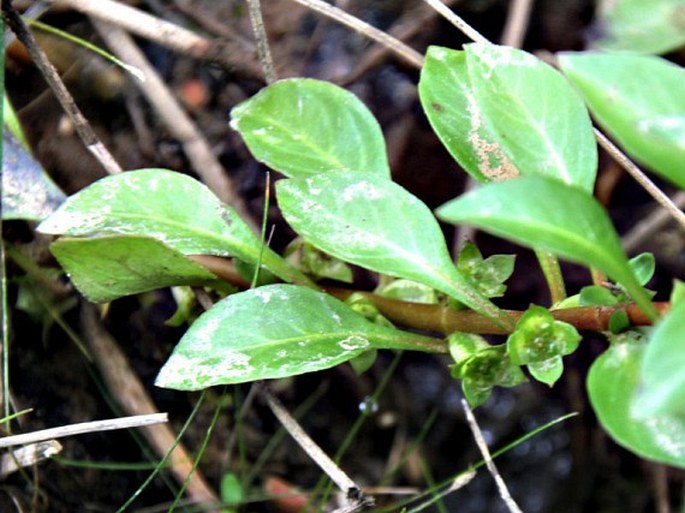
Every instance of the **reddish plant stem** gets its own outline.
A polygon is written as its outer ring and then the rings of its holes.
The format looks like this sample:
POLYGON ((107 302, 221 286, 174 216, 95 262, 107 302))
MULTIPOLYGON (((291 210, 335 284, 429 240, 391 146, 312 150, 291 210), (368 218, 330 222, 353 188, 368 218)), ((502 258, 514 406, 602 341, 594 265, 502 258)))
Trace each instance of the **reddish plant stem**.
MULTIPOLYGON (((470 310, 457 310, 439 305, 413 303, 382 297, 372 293, 334 287, 325 287, 324 291, 339 299, 344 300, 352 294, 357 292, 362 294, 373 302, 384 316, 394 323, 409 328, 448 334, 458 331, 485 334, 508 334, 509 332, 490 319, 470 310)), ((640 326, 652 325, 651 320, 633 303, 610 306, 592 306, 550 310, 554 318, 571 324, 580 330, 597 331, 608 331, 610 317, 619 310, 624 310, 629 318, 631 325, 640 326)), ((219 257, 203 255, 189 257, 204 266, 220 278, 240 288, 248 288, 249 285, 235 270, 230 260, 219 257)), ((670 308, 670 302, 655 302, 655 307, 660 314, 665 314, 670 308)), ((525 312, 506 310, 505 312, 515 321, 525 312)))
MULTIPOLYGON (((470 310, 457 310, 439 305, 412 303, 387 298, 366 292, 360 292, 377 306, 380 312, 392 322, 410 328, 449 334, 458 331, 485 334, 506 334, 510 333, 490 319, 470 310)), ((610 317, 619 310, 624 310, 628 316, 632 325, 639 326, 652 325, 651 320, 633 303, 610 306, 592 306, 553 310, 551 312, 555 319, 571 324, 580 330, 599 331, 608 331, 610 317)), ((337 288, 325 288, 326 292, 343 300, 356 291, 337 288)), ((667 302, 658 302, 654 305, 661 314, 666 313, 671 305, 667 302)), ((518 320, 524 312, 504 310, 513 320, 518 320)))

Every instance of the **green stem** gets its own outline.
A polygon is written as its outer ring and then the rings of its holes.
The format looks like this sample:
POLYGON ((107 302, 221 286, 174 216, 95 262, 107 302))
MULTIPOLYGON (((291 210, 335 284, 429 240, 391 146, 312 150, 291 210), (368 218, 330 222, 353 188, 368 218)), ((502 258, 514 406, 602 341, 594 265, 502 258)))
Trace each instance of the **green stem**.
POLYGON ((535 253, 550 290, 551 300, 552 304, 556 304, 567 298, 566 288, 561 271, 558 258, 550 253, 536 248, 535 253))

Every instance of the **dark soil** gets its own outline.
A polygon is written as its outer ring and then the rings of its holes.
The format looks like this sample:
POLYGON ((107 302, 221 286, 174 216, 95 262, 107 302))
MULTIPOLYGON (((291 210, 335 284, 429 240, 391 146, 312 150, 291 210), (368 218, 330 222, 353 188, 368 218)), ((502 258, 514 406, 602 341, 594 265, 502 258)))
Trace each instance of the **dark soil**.
MULTIPOLYGON (((420 354, 403 354, 379 400, 369 406, 368 401, 397 357, 382 353, 370 371, 358 377, 348 366, 286 380, 273 386, 290 411, 308 402, 309 406, 300 419, 305 430, 332 456, 361 415, 364 422, 342 459, 341 466, 362 485, 425 488, 449 478, 481 459, 462 413, 460 385, 450 378, 446 359, 420 354), (408 453, 406 460, 387 481, 387 471, 408 453)), ((499 469, 523 511, 569 513, 593 511, 631 513, 654 511, 655 466, 637 458, 612 442, 597 424, 586 397, 584 382, 590 363, 607 345, 599 335, 588 334, 577 353, 566 359, 566 374, 552 390, 536 382, 510 390, 498 390, 476 414, 491 447, 500 447, 571 411, 578 415, 535 436, 497 459, 499 469)), ((373 48, 366 40, 286 0, 264 1, 266 24, 280 77, 304 75, 345 83, 376 113, 386 135, 394 179, 435 208, 464 189, 465 176, 441 146, 421 112, 416 93, 417 71, 388 56, 347 84, 361 59, 373 48)), ((21 267, 9 259, 10 351, 10 384, 15 410, 32 409, 13 428, 22 432, 123 415, 96 369, 46 310, 35 306, 38 296, 76 332, 80 333, 79 304, 63 279, 56 293, 34 284, 31 299, 25 295, 32 282, 21 267)), ((81 468, 73 463, 143 463, 158 459, 136 433, 113 431, 64 439, 60 458, 9 476, 0 484, 0 512, 114 512, 137 490, 151 471, 81 468)), ((193 174, 178 144, 159 123, 131 82, 113 67, 87 74, 92 55, 74 46, 55 43, 54 36, 40 36, 56 61, 80 107, 124 168, 163 167, 193 174), (142 127, 131 122, 130 109, 142 111, 142 127)), ((183 56, 142 40, 140 44, 173 90, 184 95, 188 108, 239 189, 256 221, 261 217, 266 171, 250 157, 239 136, 228 128, 228 110, 264 85, 258 75, 224 69, 183 56), (189 99, 188 88, 198 86, 205 97, 189 99)), ((36 71, 15 46, 9 51, 6 72, 7 91, 19 114, 38 159, 65 191, 71 194, 105 174, 71 131, 63 129, 62 113, 36 71)), ((169 291, 159 291, 112 302, 105 321, 160 411, 168 411, 174 428, 179 430, 200 396, 154 388, 154 377, 184 330, 164 325, 176 307, 169 291)), ((216 406, 227 403, 199 469, 216 491, 227 472, 244 478, 254 470, 257 459, 280 427, 266 406, 257 400, 237 419, 250 385, 230 387, 224 400, 220 389, 211 390, 183 442, 193 453, 199 449, 216 406), (231 448, 230 439, 238 432, 240 442, 231 448)), ((555 51, 583 48, 595 7, 591 0, 537 1, 524 48, 555 51)), ((286 502, 266 498, 265 487, 275 477, 310 492, 322 477, 320 469, 286 436, 250 482, 242 512, 286 511, 286 502)), ((480 233, 475 239, 484 254, 518 253, 517 266, 501 305, 515 309, 548 302, 543 280, 531 253, 480 233)), ((188 2, 131 2, 160 16, 211 34, 210 29, 175 6, 192 3, 191 10, 219 22, 251 41, 244 2, 195 0, 188 2)), ((424 511, 506 512, 491 477, 482 469, 472 483, 424 511)), ((650 200, 628 177, 620 175, 607 203, 619 231, 626 231, 652 207, 650 200)), ((354 0, 338 3, 352 13, 386 30, 422 4, 418 1, 354 0)), ((507 1, 465 0, 456 3, 457 11, 486 36, 498 41, 507 13, 507 1)), ((17 221, 5 223, 2 237, 42 266, 56 266, 32 225, 17 221)), ((683 252, 670 249, 668 231, 647 249, 668 257, 657 262, 658 270, 651 287, 665 300, 673 276, 683 276, 683 252)), ((166 511, 179 486, 167 475, 152 482, 131 507, 131 511, 166 511)), ((456 47, 466 41, 454 28, 436 18, 422 26, 409 43, 421 52, 429 43, 456 47)), ((99 44, 92 27, 83 17, 57 10, 43 20, 99 44)), ((270 219, 276 226, 271 246, 280 251, 293 236, 273 208, 270 219)), ((572 293, 591 280, 582 268, 563 264, 572 293)), ((378 504, 401 512, 401 496, 378 496, 378 504)), ((677 502, 683 476, 670 469, 670 487, 677 502)), ((604 157, 600 176, 615 172, 604 157)), ((256 63, 253 53, 244 53, 245 62, 256 63)))

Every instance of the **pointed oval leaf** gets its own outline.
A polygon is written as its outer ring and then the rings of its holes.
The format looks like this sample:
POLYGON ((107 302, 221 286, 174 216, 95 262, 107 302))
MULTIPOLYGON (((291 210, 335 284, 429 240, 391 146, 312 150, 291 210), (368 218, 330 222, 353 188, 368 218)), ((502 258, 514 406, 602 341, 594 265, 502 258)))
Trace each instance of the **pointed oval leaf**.
POLYGON ((643 457, 668 464, 685 468, 685 418, 668 415, 656 415, 646 419, 639 419, 631 414, 631 407, 634 396, 640 384, 640 368, 646 345, 638 341, 627 341, 612 344, 591 366, 587 381, 587 386, 591 403, 601 424, 616 442, 643 457))
POLYGON ((658 57, 621 54, 584 53, 563 53, 559 55, 559 62, 568 79, 579 89, 597 120, 611 134, 628 153, 680 187, 685 189, 685 174, 683 167, 685 156, 685 70, 658 57))
POLYGON ((477 290, 455 267, 449 255, 441 229, 426 205, 402 187, 380 176, 343 172, 328 173, 308 178, 281 180, 276 185, 278 203, 285 218, 295 231, 309 242, 336 257, 377 272, 420 282, 454 297, 471 308, 507 324, 510 320, 477 290))
POLYGON ((355 95, 331 83, 312 79, 297 78, 279 81, 265 88, 253 97, 235 107, 231 113, 231 127, 239 132, 255 158, 272 168, 288 176, 309 176, 335 169, 347 169, 389 177, 390 173, 383 135, 377 121, 366 107, 355 95))
POLYGON ((3 220, 10 220, 21 219, 35 221, 41 221, 56 209, 66 198, 64 194, 54 183, 42 167, 27 151, 17 138, 10 133, 6 132, 3 139, 1 184, 2 196, 2 207, 0 214, 3 220))
POLYGON ((225 284, 219 278, 202 266, 190 260, 179 252, 152 238, 141 236, 108 236, 83 239, 61 239, 53 243, 50 248, 52 253, 67 273, 76 287, 88 300, 98 303, 111 301, 120 297, 169 286, 182 285, 212 286, 216 288, 225 288, 225 284))
POLYGON ((655 415, 667 414, 679 416, 685 420, 685 302, 674 306, 654 330, 647 346, 641 368, 642 386, 633 410, 636 416, 647 419, 655 415))
POLYGON ((483 121, 481 112, 468 76, 465 52, 431 45, 427 52, 418 87, 419 97, 423 108, 434 131, 456 161, 472 176, 480 182, 509 179, 518 176, 519 172, 506 155, 489 128, 483 121))
POLYGON ((542 175, 556 178, 568 184, 572 184, 589 191, 593 190, 597 167, 597 149, 590 119, 582 100, 560 73, 531 54, 513 48, 488 44, 475 43, 464 46, 468 73, 476 101, 481 110, 483 123, 487 124, 513 164, 524 175, 542 175))
MULTIPOLYGON (((145 235, 156 239, 184 254, 204 254, 224 256, 234 256, 254 265, 259 259, 262 248, 261 241, 233 209, 223 203, 204 185, 190 177, 165 169, 141 169, 103 178, 70 197, 49 217, 38 226, 38 231, 50 234, 74 236, 89 236, 107 234, 145 235)), ((284 280, 305 283, 310 281, 284 262, 279 256, 268 248, 264 248, 261 261, 265 267, 284 280)))
POLYGON ((594 42, 593 46, 606 51, 626 51, 638 53, 664 53, 678 48, 685 45, 685 3, 681 0, 651 0, 647 3, 643 0, 617 0, 610 2, 606 2, 603 6, 598 23, 601 35, 600 39, 594 42))
POLYGON ((368 350, 378 348, 419 348, 421 341, 434 340, 371 323, 331 296, 302 287, 277 283, 229 296, 199 317, 183 337, 155 380, 158 386, 182 390, 196 390, 219 384, 241 383, 254 380, 278 378, 326 369, 349 360, 368 350))
POLYGON ((528 176, 509 181, 487 184, 443 205, 436 212, 440 219, 455 224, 464 222, 524 245, 543 249, 575 262, 597 267, 624 286, 647 315, 656 318, 657 313, 648 296, 639 283, 629 264, 618 237, 605 211, 593 197, 581 189, 567 185, 557 180, 540 176, 528 176))

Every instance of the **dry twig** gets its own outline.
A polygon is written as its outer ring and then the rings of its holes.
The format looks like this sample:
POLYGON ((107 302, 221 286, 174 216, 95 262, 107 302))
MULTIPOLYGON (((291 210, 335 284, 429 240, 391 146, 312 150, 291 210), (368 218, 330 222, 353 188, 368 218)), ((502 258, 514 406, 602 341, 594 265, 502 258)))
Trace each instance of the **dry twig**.
MULTIPOLYGON (((227 69, 241 71, 253 77, 256 70, 245 60, 243 52, 230 52, 225 41, 217 41, 209 39, 170 22, 166 21, 135 8, 113 0, 55 0, 55 6, 69 7, 101 21, 110 23, 136 35, 153 41, 165 47, 184 55, 199 59, 210 60, 227 69)), ((242 41, 236 41, 241 47, 242 41)))
POLYGON ((293 0, 294 2, 307 7, 348 27, 369 38, 387 47, 408 63, 419 68, 423 65, 424 58, 420 53, 395 38, 355 17, 344 11, 321 0, 293 0))
POLYGON ((40 47, 17 11, 12 7, 11 0, 2 0, 2 10, 7 23, 20 41, 27 49, 33 61, 40 71, 58 100, 63 109, 72 122, 76 131, 86 147, 95 157, 109 174, 115 174, 123 171, 118 163, 96 135, 87 119, 83 115, 65 86, 56 70, 40 47))
POLYGON ((235 188, 203 136, 166 86, 161 78, 128 34, 121 29, 113 25, 94 20, 97 30, 113 52, 123 61, 138 68, 144 74, 145 80, 141 82, 136 82, 162 121, 173 136, 181 142, 193 168, 211 190, 223 201, 234 207, 246 222, 251 223, 251 218, 241 197, 235 193, 235 188))
MULTIPOLYGON (((128 414, 143 414, 156 413, 156 408, 115 340, 104 328, 93 305, 82 303, 81 318, 84 332, 95 361, 109 390, 116 394, 116 400, 128 414)), ((195 502, 201 504, 215 504, 219 502, 217 497, 207 484, 201 474, 197 471, 191 474, 193 464, 190 456, 182 445, 178 443, 169 458, 171 471, 178 483, 183 484, 190 474, 186 493, 195 502)), ((146 427, 142 429, 143 434, 159 457, 166 455, 176 442, 176 436, 166 424, 146 427)))
MULTIPOLYGON (((641 220, 626 234, 622 237, 623 246, 627 252, 635 251, 639 246, 648 240, 652 235, 669 222, 672 218, 669 211, 655 207, 655 210, 641 220)), ((685 208, 685 191, 680 191, 674 196, 672 200, 676 207, 681 210, 685 208)))
POLYGON ((119 418, 102 420, 66 425, 23 434, 19 434, 0 438, 0 448, 3 448, 39 442, 81 434, 147 426, 167 422, 167 413, 155 413, 153 414, 145 414, 119 418))
POLYGON ((503 45, 511 46, 517 48, 521 48, 526 34, 529 23, 533 0, 512 0, 509 5, 509 9, 505 26, 501 40, 503 45))
POLYGON ((270 49, 262 15, 260 0, 247 0, 248 7, 253 33, 256 41, 258 54, 263 69, 267 84, 271 84, 275 82, 277 78, 270 49))
POLYGON ((466 400, 462 399, 462 406, 465 412, 468 424, 473 434, 474 438, 485 461, 488 470, 496 482, 501 497, 507 506, 510 512, 515 513, 523 513, 512 497, 504 481, 498 471, 493 461, 490 453, 474 415, 466 400))
POLYGON ((599 130, 595 128, 595 135, 601 147, 643 187, 670 215, 674 219, 678 222, 685 231, 685 213, 678 208, 671 199, 652 182, 639 167, 635 164, 599 130))
POLYGON ((353 481, 309 436, 275 396, 271 392, 264 383, 258 385, 260 393, 273 413, 292 437, 309 456, 328 476, 344 494, 351 503, 349 507, 341 509, 339 513, 365 510, 373 506, 373 498, 364 495, 362 488, 353 481))

